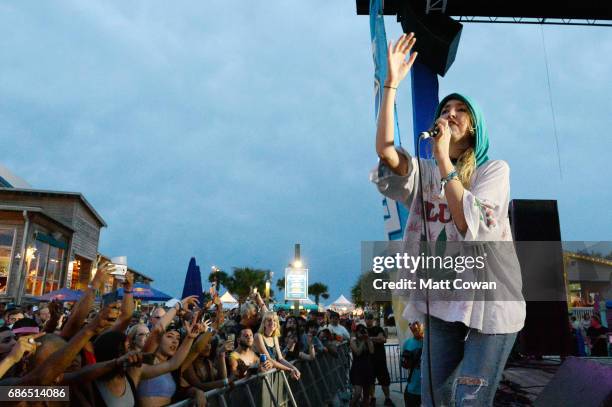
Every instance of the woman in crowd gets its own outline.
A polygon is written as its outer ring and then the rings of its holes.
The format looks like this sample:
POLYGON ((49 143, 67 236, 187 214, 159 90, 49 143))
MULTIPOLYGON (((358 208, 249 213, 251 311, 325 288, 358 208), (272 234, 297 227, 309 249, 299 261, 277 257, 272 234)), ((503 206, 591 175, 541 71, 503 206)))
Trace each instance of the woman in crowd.
MULTIPOLYGON (((312 335, 306 334, 307 336, 306 340, 303 344, 299 321, 296 321, 295 328, 286 330, 284 340, 283 356, 288 360, 296 360, 300 359, 302 360, 311 361, 315 359, 315 352, 312 335)), ((287 322, 291 320, 292 319, 288 319, 287 322)))
POLYGON ((373 368, 371 359, 374 352, 374 346, 368 335, 367 327, 361 323, 356 326, 356 333, 350 340, 350 346, 353 356, 353 362, 350 371, 350 380, 353 387, 353 395, 351 401, 351 406, 357 406, 361 398, 363 407, 370 406, 370 395, 369 391, 370 387, 374 385, 375 381, 373 373, 373 368))
POLYGON ((284 358, 281 351, 279 342, 280 332, 280 326, 277 314, 269 311, 264 313, 262 321, 259 330, 255 335, 255 347, 258 352, 265 355, 267 359, 271 362, 274 368, 289 372, 294 379, 298 380, 301 375, 298 369, 284 358))
POLYGON ((195 350, 198 351, 198 356, 192 364, 185 370, 184 377, 189 385, 200 389, 206 391, 226 386, 230 383, 227 370, 226 361, 226 352, 229 348, 230 343, 222 340, 218 336, 207 333, 200 336, 194 345, 195 350))
POLYGON ((138 396, 141 404, 153 407, 164 406, 170 404, 177 388, 177 384, 171 372, 178 370, 187 356, 195 338, 197 337, 201 329, 201 325, 197 324, 192 325, 185 321, 184 325, 186 336, 181 343, 181 336, 178 330, 174 328, 169 329, 162 337, 158 348, 152 356, 152 360, 145 360, 143 365, 140 384, 138 387, 138 396))

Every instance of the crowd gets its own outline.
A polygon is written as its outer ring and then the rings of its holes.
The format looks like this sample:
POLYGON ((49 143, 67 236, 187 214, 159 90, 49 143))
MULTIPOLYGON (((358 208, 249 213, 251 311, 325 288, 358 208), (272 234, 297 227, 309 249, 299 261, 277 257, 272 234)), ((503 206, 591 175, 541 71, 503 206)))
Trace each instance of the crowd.
POLYGON ((338 313, 301 312, 299 316, 270 311, 258 293, 254 293, 238 310, 224 311, 219 296, 213 293, 211 301, 201 305, 196 296, 186 297, 172 307, 156 307, 147 312, 136 312, 133 296, 133 281, 130 275, 122 282, 124 297, 118 300, 112 296, 104 296, 101 303, 96 303, 96 295, 113 269, 107 265, 101 265, 79 301, 68 308, 60 302, 43 303, 22 308, 8 306, 0 316, 0 386, 69 386, 71 404, 81 406, 130 406, 134 405, 163 406, 189 398, 198 406, 206 406, 205 392, 217 388, 232 387, 237 380, 272 369, 282 370, 294 380, 301 380, 301 372, 292 361, 300 360, 311 361, 320 353, 337 355, 339 345, 349 340, 356 327, 353 320, 340 320, 338 313))
POLYGON ((602 325, 600 316, 595 314, 584 314, 582 320, 577 319, 575 316, 571 316, 569 322, 569 328, 571 333, 572 343, 570 354, 574 356, 585 356, 604 357, 609 356, 608 348, 609 344, 608 335, 608 329, 602 325))

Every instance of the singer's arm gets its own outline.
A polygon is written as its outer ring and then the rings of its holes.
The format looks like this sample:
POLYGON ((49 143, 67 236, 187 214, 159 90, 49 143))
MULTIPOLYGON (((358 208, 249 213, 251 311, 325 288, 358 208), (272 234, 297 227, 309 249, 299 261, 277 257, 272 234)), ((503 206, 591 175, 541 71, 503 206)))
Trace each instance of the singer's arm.
POLYGON ((406 58, 414 44, 416 40, 413 33, 409 34, 403 34, 395 44, 390 43, 388 48, 387 57, 387 75, 383 90, 383 98, 379 113, 376 137, 376 151, 381 160, 385 162, 392 171, 399 175, 406 175, 409 171, 409 159, 403 154, 398 153, 394 146, 394 101, 397 88, 402 80, 404 79, 416 59, 417 53, 411 54, 407 61, 406 58))
POLYGON ((386 81, 384 86, 390 86, 383 88, 383 99, 380 108, 376 137, 376 150, 379 157, 394 173, 402 176, 408 174, 410 162, 406 156, 398 152, 394 145, 394 101, 396 90, 389 87, 397 88, 400 83, 386 81))

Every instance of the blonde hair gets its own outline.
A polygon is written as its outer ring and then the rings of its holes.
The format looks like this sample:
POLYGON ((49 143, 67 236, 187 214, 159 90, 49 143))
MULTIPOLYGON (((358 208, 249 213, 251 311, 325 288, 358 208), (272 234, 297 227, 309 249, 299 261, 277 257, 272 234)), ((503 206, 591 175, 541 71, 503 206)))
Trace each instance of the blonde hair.
POLYGON ((471 185, 471 178, 476 167, 476 159, 474 147, 468 147, 460 156, 457 161, 456 168, 459 179, 465 189, 469 189, 471 185))
POLYGON ((281 336, 280 325, 279 319, 277 313, 273 311, 269 311, 264 313, 258 332, 260 334, 265 337, 265 324, 266 320, 271 319, 273 319, 276 323, 276 327, 274 331, 272 332, 270 336, 275 337, 279 337, 281 336))

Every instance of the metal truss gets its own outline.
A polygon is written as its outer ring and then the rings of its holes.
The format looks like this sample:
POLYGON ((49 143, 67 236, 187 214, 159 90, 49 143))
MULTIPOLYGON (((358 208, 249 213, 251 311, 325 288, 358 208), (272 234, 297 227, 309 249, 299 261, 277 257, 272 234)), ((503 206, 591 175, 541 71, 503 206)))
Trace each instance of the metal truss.
MULTIPOLYGON (((460 22, 481 23, 496 23, 519 24, 533 24, 556 25, 587 26, 603 26, 612 27, 612 20, 582 19, 543 18, 519 17, 494 17, 472 16, 453 16, 453 18, 460 22)), ((435 2, 439 2, 443 0, 432 0, 435 2)))
POLYGON ((446 10, 447 0, 427 0, 426 9, 426 14, 428 14, 433 11, 436 12, 440 12, 445 15, 446 10))

